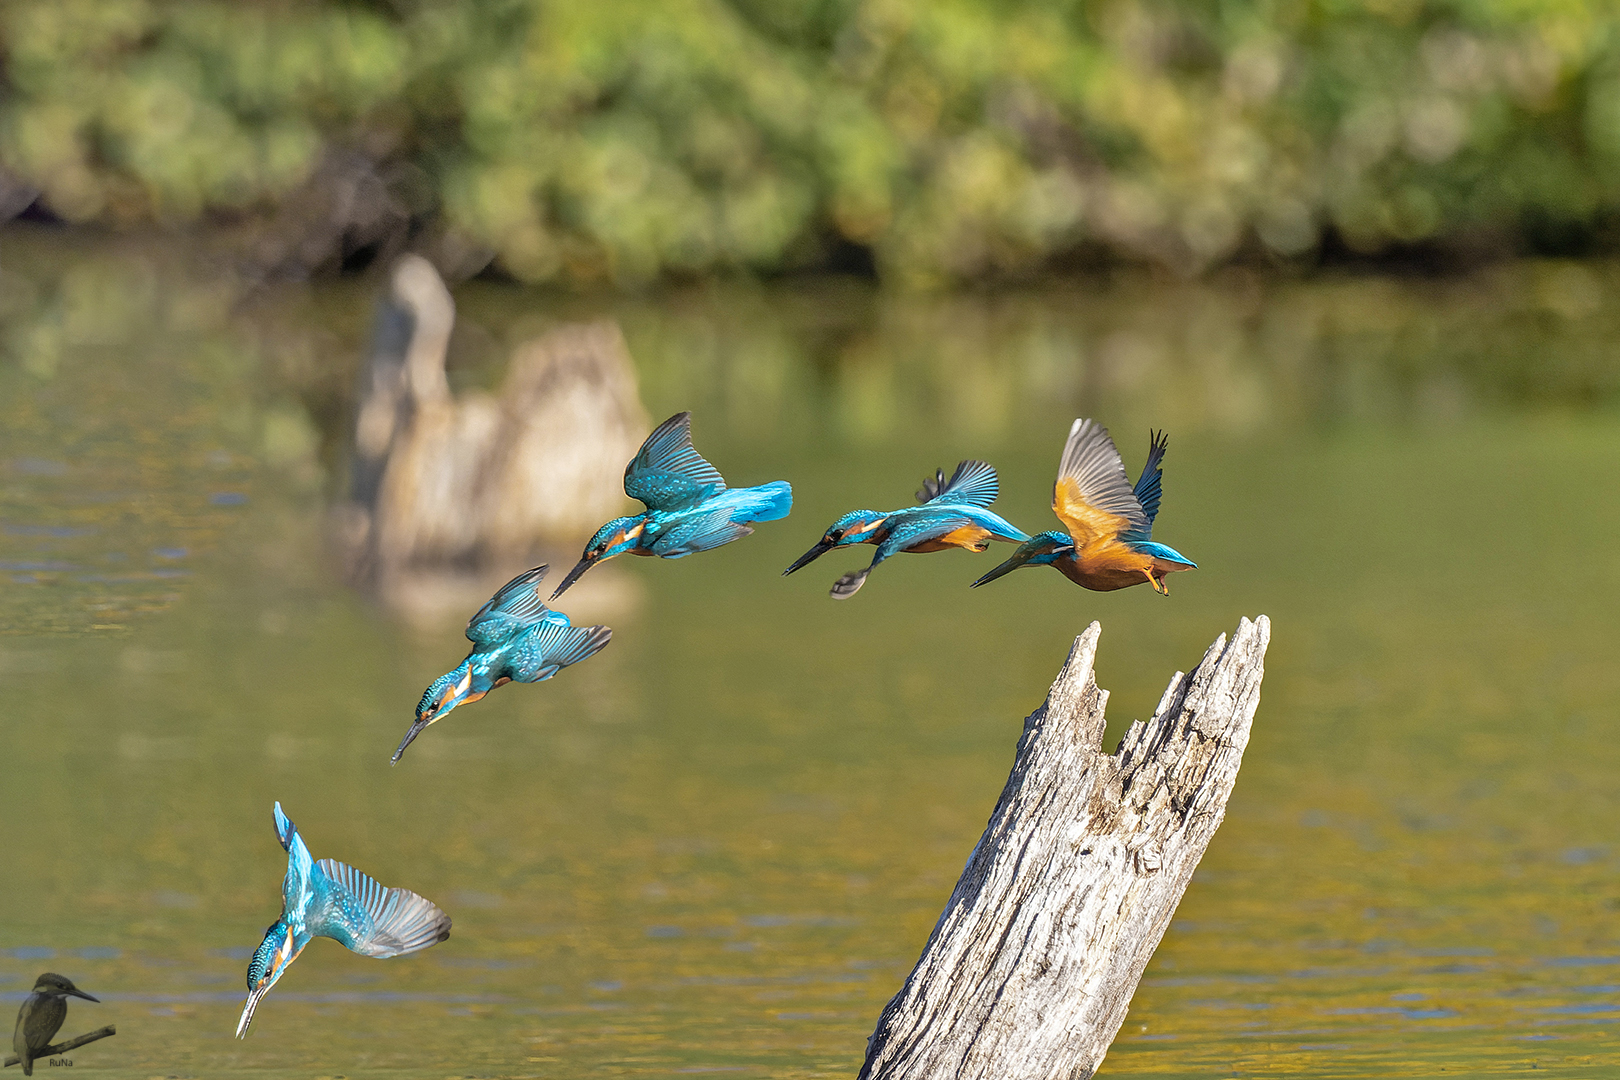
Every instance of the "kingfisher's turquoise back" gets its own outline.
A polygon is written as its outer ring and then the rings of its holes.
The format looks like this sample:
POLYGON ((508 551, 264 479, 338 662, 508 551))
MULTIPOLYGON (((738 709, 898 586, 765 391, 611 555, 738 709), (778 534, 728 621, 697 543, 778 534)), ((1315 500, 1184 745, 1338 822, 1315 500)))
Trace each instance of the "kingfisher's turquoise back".
POLYGON ((716 548, 750 534, 752 523, 782 519, 790 513, 792 502, 792 487, 784 480, 753 487, 726 489, 689 506, 674 510, 650 510, 644 515, 647 523, 639 546, 650 554, 664 558, 675 558, 716 548))

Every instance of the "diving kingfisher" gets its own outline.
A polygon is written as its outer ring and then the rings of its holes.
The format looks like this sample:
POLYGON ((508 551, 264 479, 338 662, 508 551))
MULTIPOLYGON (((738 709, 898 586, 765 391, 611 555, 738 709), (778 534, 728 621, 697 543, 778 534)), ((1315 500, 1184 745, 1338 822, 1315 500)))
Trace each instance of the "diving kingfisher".
POLYGON ((1161 501, 1161 462, 1168 443, 1164 433, 1151 434, 1149 454, 1134 488, 1129 482, 1119 453, 1105 428, 1091 419, 1074 420, 1060 463, 1051 507, 1068 532, 1047 531, 1022 544, 1007 560, 973 583, 975 588, 1024 565, 1052 565, 1072 581, 1093 591, 1111 591, 1147 582, 1160 594, 1168 595, 1167 574, 1196 568, 1196 564, 1169 546, 1151 541, 1151 529, 1161 501))
POLYGON ((450 937, 451 918, 429 900, 405 889, 386 887, 354 868, 331 859, 314 860, 299 833, 276 802, 274 815, 278 838, 290 857, 283 885, 284 912, 269 928, 251 960, 247 975, 248 996, 235 1035, 244 1038, 259 1002, 314 937, 325 936, 364 956, 384 958, 414 954, 450 937))
POLYGON ((421 732, 461 704, 479 700, 491 690, 509 682, 533 683, 547 680, 563 668, 589 658, 608 644, 613 633, 607 625, 572 627, 567 615, 548 608, 541 598, 539 584, 549 569, 545 564, 525 572, 506 584, 471 618, 464 633, 475 646, 461 664, 432 683, 417 706, 416 718, 390 761, 395 765, 407 747, 421 732))
POLYGON ((920 505, 883 513, 857 509, 837 519, 816 545, 783 571, 784 576, 797 571, 832 548, 864 543, 877 545, 877 551, 868 567, 842 575, 834 585, 829 596, 840 601, 855 595, 875 566, 898 552, 932 552, 954 547, 982 553, 993 539, 1014 542, 1029 541, 1028 535, 987 509, 999 493, 995 468, 983 461, 967 460, 960 462, 948 482, 941 470, 916 493, 920 505))
POLYGON ((791 512, 792 487, 784 480, 753 487, 729 489, 718 470, 694 450, 690 433, 691 413, 685 411, 671 417, 653 430, 624 472, 624 492, 647 506, 645 513, 608 521, 590 538, 578 563, 561 582, 550 599, 555 600, 595 563, 624 553, 673 559, 716 548, 752 533, 754 523, 782 519, 791 512))
POLYGON ((69 995, 99 1003, 98 999, 80 990, 66 977, 47 972, 38 977, 32 991, 19 1010, 13 1037, 13 1048, 25 1076, 31 1076, 34 1061, 51 1045, 51 1041, 64 1022, 67 1014, 65 997, 69 995))

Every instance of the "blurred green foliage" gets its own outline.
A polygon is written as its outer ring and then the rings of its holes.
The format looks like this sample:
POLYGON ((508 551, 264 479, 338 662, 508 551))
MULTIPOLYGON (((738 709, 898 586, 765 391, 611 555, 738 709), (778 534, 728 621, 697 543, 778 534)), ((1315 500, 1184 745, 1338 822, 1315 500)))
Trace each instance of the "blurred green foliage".
POLYGON ((357 150, 382 164, 409 212, 524 280, 629 283, 743 267, 771 272, 824 264, 847 243, 869 251, 886 280, 924 284, 1035 272, 1095 252, 1196 271, 1246 250, 1300 256, 1331 233, 1357 252, 1434 241, 1498 244, 1600 236, 1620 199, 1620 13, 1600 0, 666 0, 483 0, 164 2, 160 0, 0 0, 4 56, 0 164, 65 219, 123 224, 264 215, 305 190, 328 149, 357 150))

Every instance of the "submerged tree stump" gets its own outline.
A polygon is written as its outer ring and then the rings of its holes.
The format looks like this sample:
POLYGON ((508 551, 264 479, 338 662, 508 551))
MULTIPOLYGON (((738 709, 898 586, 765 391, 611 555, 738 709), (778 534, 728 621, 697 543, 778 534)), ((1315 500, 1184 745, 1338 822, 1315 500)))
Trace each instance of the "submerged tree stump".
POLYGON ((1259 699, 1270 622, 1262 616, 1215 641, 1191 675, 1175 674, 1149 723, 1134 722, 1113 756, 1101 751, 1107 693, 1096 686, 1093 667, 1100 626, 1094 621, 1076 641, 1043 706, 1026 719, 1012 772, 993 814, 911 976, 883 1011, 869 1045, 860 1080, 1001 1080, 1092 1077, 1125 1018, 1132 994, 1226 809, 1259 699))
POLYGON ((570 554, 601 522, 625 510, 621 474, 650 426, 639 398, 636 373, 624 337, 614 323, 562 324, 517 349, 498 393, 453 393, 446 372, 447 351, 455 323, 455 302, 435 267, 420 255, 399 258, 379 310, 370 357, 362 374, 352 450, 349 499, 337 508, 334 524, 349 578, 401 599, 416 592, 417 580, 494 569, 497 582, 565 547, 570 554))

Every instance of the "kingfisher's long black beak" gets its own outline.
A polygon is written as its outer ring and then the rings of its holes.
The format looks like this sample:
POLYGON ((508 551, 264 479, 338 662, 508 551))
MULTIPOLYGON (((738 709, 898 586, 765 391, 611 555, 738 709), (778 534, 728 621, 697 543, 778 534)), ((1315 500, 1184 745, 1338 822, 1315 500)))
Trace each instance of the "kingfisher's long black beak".
POLYGON ((783 576, 791 574, 809 564, 834 546, 826 541, 822 540, 800 557, 791 565, 783 571, 783 576))
POLYGON ((250 990, 241 1015, 236 1033, 236 1037, 240 1039, 245 1037, 259 1003, 270 988, 270 985, 264 985, 258 988, 250 990))
POLYGON ((83 991, 73 987, 63 992, 92 1002, 99 1003, 99 999, 83 991))
POLYGON ((399 761, 406 749, 420 733, 433 723, 435 717, 426 719, 419 717, 415 720, 392 757, 390 764, 395 765, 399 761))
POLYGON ((586 572, 598 559, 594 556, 586 556, 577 563, 560 582, 550 599, 554 601, 586 572))
POLYGON ((972 583, 970 587, 978 587, 1002 576, 1023 565, 1025 561, 1014 557, 1006 560, 972 583))

